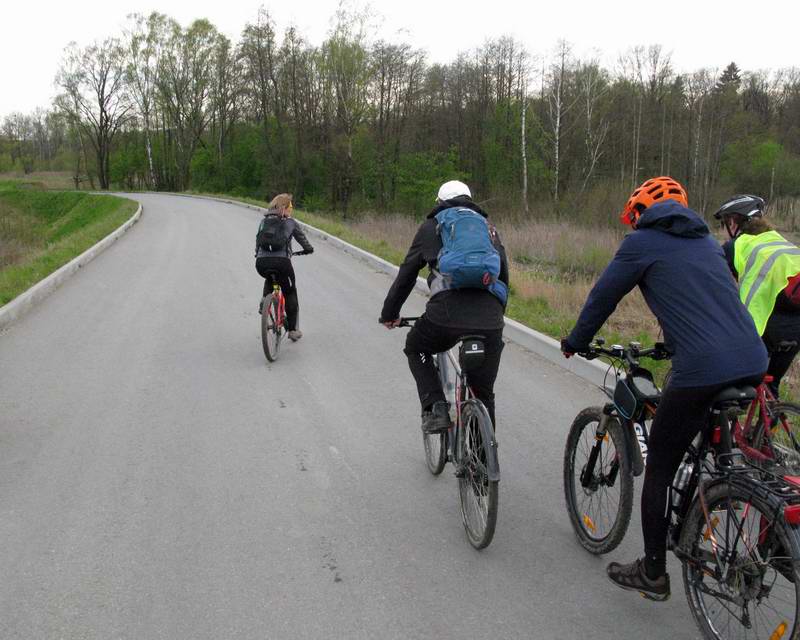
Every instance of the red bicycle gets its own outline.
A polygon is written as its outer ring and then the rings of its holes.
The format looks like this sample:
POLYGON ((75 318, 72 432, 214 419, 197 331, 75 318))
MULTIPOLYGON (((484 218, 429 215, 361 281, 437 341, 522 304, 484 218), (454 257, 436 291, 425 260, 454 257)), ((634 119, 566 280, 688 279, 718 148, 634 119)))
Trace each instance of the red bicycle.
POLYGON ((735 417, 732 425, 735 444, 745 456, 757 464, 776 464, 791 475, 800 475, 800 405, 779 401, 772 393, 768 385, 772 380, 772 376, 765 376, 763 383, 756 388, 757 395, 745 413, 735 417))
POLYGON ((264 353, 268 361, 273 362, 277 359, 282 338, 285 332, 285 297, 277 280, 277 272, 269 272, 269 276, 272 282, 272 292, 262 299, 261 310, 261 334, 264 353))

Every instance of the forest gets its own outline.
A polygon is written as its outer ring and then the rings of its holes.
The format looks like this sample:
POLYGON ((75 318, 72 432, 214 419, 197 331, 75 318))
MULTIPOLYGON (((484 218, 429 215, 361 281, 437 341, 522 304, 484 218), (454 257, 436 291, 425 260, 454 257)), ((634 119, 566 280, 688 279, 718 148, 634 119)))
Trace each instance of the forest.
POLYGON ((584 224, 613 221, 631 189, 650 176, 670 174, 686 186, 692 207, 707 215, 724 198, 738 191, 764 195, 779 214, 793 218, 800 189, 800 67, 744 71, 733 61, 723 69, 699 68, 688 73, 674 70, 669 53, 656 43, 630 47, 611 66, 576 54, 568 40, 549 51, 530 51, 511 37, 489 40, 473 51, 456 51, 448 64, 430 63, 425 50, 407 42, 375 40, 368 13, 339 9, 323 43, 311 43, 294 27, 281 28, 263 6, 234 43, 204 18, 184 27, 164 14, 131 15, 125 28, 99 43, 67 45, 55 83, 58 95, 52 103, 31 113, 0 114, 0 172, 68 171, 76 188, 209 192, 263 198, 289 190, 302 208, 354 217, 363 212, 421 215, 431 207, 439 182, 455 178, 465 180, 492 213, 512 219, 527 217, 584 224))

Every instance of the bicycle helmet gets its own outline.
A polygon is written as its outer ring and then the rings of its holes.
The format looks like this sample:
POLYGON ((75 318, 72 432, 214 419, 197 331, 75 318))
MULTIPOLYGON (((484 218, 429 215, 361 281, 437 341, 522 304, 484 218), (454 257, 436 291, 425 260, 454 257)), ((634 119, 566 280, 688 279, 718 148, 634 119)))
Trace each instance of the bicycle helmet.
POLYGON ((620 215, 620 220, 625 224, 634 225, 644 210, 659 202, 669 199, 675 200, 684 206, 688 206, 688 199, 685 189, 675 180, 667 175, 650 179, 646 181, 632 193, 620 215))
POLYGON ((721 220, 729 216, 737 215, 747 219, 762 217, 764 216, 765 202, 762 197, 746 194, 742 194, 735 196, 724 202, 714 215, 714 219, 721 220))
POLYGON ((462 182, 455 180, 454 180, 443 183, 439 189, 437 196, 437 201, 442 202, 461 196, 466 196, 471 198, 471 192, 468 186, 462 182))

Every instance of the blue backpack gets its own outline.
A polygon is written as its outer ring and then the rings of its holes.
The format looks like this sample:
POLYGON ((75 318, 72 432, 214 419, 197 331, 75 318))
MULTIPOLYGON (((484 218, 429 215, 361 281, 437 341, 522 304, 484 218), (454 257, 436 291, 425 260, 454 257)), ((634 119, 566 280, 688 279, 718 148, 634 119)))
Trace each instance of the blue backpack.
POLYGON ((443 280, 441 289, 476 288, 491 291, 505 306, 508 293, 506 285, 498 279, 500 273, 501 261, 499 253, 492 242, 488 223, 484 216, 467 208, 451 207, 436 214, 437 227, 442 243, 442 248, 438 255, 438 271, 443 280))

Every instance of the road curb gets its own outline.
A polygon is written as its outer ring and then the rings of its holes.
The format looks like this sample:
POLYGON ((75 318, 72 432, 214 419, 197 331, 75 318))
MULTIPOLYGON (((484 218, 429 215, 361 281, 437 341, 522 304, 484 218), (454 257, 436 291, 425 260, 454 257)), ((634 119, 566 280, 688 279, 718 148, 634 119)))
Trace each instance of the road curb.
POLYGON ((140 202, 136 211, 126 222, 97 243, 64 265, 0 308, 0 330, 9 326, 52 293, 80 269, 91 261, 115 242, 135 224, 140 219, 142 212, 142 206, 140 202))
MULTIPOLYGON (((576 356, 566 360, 560 349, 560 343, 552 338, 528 327, 513 319, 505 317, 504 336, 515 343, 560 367, 567 370, 593 384, 602 387, 606 376, 608 366, 576 356)), ((299 221, 311 236, 322 240, 366 263, 379 271, 395 277, 399 268, 385 260, 304 222, 299 221)), ((173 194, 185 197, 196 197, 236 205, 264 213, 266 208, 225 198, 184 194, 173 194)), ((427 297, 429 293, 427 281, 418 276, 415 289, 427 297)))

